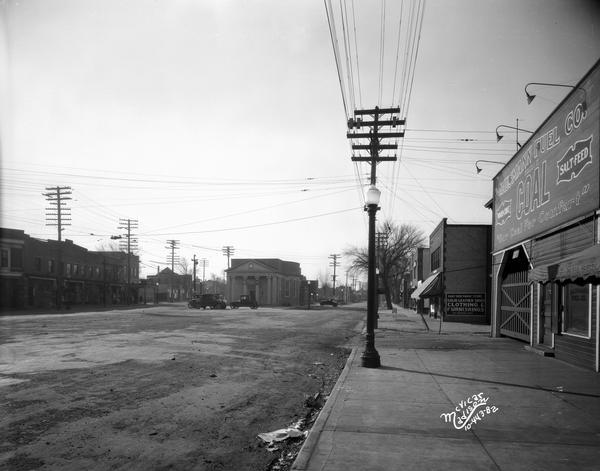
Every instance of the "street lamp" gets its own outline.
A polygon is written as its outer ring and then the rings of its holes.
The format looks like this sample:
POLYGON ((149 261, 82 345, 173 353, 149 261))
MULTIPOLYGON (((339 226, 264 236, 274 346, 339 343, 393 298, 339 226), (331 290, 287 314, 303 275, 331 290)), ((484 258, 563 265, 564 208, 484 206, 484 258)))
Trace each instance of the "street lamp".
POLYGON ((504 165, 505 163, 500 161, 482 160, 477 160, 475 164, 477 172, 478 175, 482 170, 478 165, 480 161, 481 162, 490 163, 504 165))
POLYGON ((547 83, 533 82, 529 82, 531 83, 526 84, 524 89, 527 99, 528 104, 530 104, 536 96, 535 94, 532 94, 527 91, 527 87, 531 85, 543 86, 560 87, 582 90, 584 99, 582 103, 582 110, 584 113, 587 109, 587 97, 586 90, 580 87, 565 84, 547 83))
POLYGON ((525 129, 519 128, 518 123, 519 123, 519 119, 517 117, 516 123, 516 127, 505 125, 498 125, 496 129, 496 134, 497 142, 499 142, 504 136, 500 134, 499 135, 498 129, 502 127, 506 128, 515 129, 516 131, 516 144, 517 152, 521 146, 518 140, 518 135, 519 131, 524 131, 533 134, 533 131, 530 131, 525 129))
POLYGON ((365 209, 368 213, 369 218, 368 243, 368 277, 367 312, 367 324, 366 343, 365 350, 362 355, 362 366, 369 368, 377 368, 381 366, 380 357, 375 347, 374 329, 376 317, 377 288, 375 250, 375 220, 376 213, 379 208, 380 192, 373 183, 367 191, 365 201, 365 209))

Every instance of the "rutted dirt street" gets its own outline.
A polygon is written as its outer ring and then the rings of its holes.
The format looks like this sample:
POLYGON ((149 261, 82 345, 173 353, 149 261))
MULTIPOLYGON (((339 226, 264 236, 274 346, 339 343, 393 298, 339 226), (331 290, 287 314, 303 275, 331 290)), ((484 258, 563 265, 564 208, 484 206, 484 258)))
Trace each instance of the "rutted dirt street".
POLYGON ((0 402, 2 410, 0 421, 0 469, 109 470, 264 470, 277 468, 280 455, 288 453, 287 445, 274 453, 256 435, 286 427, 311 413, 315 394, 329 392, 345 363, 349 347, 357 343, 364 313, 341 308, 307 311, 260 308, 218 311, 191 310, 181 305, 96 313, 60 314, 0 318, 0 402))

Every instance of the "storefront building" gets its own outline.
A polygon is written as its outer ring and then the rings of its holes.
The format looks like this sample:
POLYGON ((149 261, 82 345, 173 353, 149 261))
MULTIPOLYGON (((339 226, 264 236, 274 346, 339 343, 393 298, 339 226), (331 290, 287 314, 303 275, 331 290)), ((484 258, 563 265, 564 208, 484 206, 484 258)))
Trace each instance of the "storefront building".
MULTIPOLYGON (((410 262, 411 266, 411 273, 410 290, 411 294, 429 277, 431 271, 430 266, 430 254, 429 247, 417 247, 411 254, 411 258, 410 262)), ((429 312, 429 300, 418 297, 413 298, 411 295, 410 301, 410 308, 414 309, 417 313, 424 314, 429 312)))
POLYGON ((68 239, 64 241, 44 240, 31 237, 22 230, 6 228, 0 228, 0 308, 5 309, 44 308, 69 307, 73 305, 101 305, 124 304, 135 302, 135 292, 139 279, 139 256, 118 252, 89 251, 68 239))
POLYGON ((491 237, 491 225, 481 225, 449 224, 445 217, 431 234, 429 240, 430 274, 415 290, 410 296, 415 300, 427 300, 429 304, 429 312, 432 317, 442 316, 445 322, 490 323, 490 307, 491 237))
MULTIPOLYGON (((174 272, 169 268, 165 268, 155 275, 148 275, 146 280, 142 280, 138 295, 142 302, 175 302, 186 301, 190 299, 193 293, 193 279, 191 274, 179 274, 174 272)), ((200 284, 199 293, 208 293, 200 284)))
POLYGON ((522 147, 494 178, 493 213, 493 308, 492 335, 512 337, 527 342, 530 349, 597 371, 600 363, 598 342, 600 326, 599 305, 600 251, 599 226, 600 204, 599 187, 600 177, 599 150, 600 128, 599 112, 600 62, 593 67, 522 147))

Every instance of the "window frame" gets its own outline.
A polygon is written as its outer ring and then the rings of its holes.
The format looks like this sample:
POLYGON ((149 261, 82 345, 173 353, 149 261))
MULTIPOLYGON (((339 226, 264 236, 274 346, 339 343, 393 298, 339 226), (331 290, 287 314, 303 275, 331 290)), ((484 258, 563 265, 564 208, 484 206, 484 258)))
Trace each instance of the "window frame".
POLYGON ((2 269, 6 269, 6 270, 10 269, 10 249, 4 247, 0 249, 0 268, 2 269))
POLYGON ((22 271, 24 268, 24 251, 22 247, 11 247, 10 250, 9 260, 10 270, 13 271, 22 271))
POLYGON ((441 247, 437 247, 431 254, 430 261, 431 270, 432 272, 437 269, 440 268, 441 264, 441 247))
POLYGON ((568 331, 567 313, 568 309, 566 302, 567 298, 567 290, 569 285, 581 286, 574 283, 567 283, 562 285, 560 289, 561 299, 562 322, 561 323, 561 334, 564 335, 586 339, 591 339, 592 335, 592 316, 593 286, 590 282, 584 285, 587 289, 587 294, 588 298, 587 303, 587 334, 577 331, 576 332, 568 331))

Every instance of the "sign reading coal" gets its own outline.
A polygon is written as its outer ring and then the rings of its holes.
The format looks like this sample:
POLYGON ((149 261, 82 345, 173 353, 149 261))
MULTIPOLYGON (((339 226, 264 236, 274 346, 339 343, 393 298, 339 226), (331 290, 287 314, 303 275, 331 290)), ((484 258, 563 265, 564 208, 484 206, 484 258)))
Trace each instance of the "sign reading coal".
POLYGON ((446 293, 446 311, 447 315, 485 315, 485 310, 486 306, 485 299, 485 294, 481 293, 446 293))
POLYGON ((501 250, 597 210, 600 195, 598 182, 600 178, 600 138, 598 134, 599 108, 598 91, 600 87, 600 67, 597 66, 583 79, 497 175, 494 179, 494 251, 501 250))

